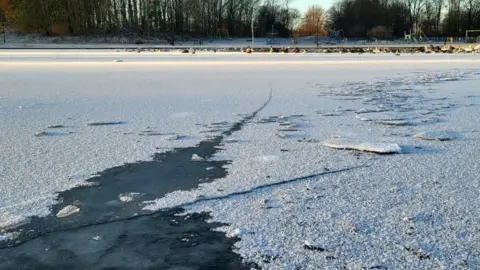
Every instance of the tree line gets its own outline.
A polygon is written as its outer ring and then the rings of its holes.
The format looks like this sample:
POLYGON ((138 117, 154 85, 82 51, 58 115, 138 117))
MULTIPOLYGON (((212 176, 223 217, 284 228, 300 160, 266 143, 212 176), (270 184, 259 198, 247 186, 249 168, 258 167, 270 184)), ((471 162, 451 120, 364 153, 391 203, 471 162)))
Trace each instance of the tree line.
POLYGON ((252 25, 256 35, 263 36, 273 31, 280 35, 289 35, 293 29, 295 21, 300 17, 300 11, 291 7, 291 0, 269 0, 265 1, 257 0, 0 0, 0 16, 16 25, 23 31, 50 34, 54 32, 65 32, 72 35, 99 34, 123 35, 128 34, 144 36, 167 35, 214 36, 250 36, 252 31, 252 25))
POLYGON ((298 9, 293 8, 293 0, 0 0, 0 21, 8 21, 20 31, 42 33, 49 35, 98 35, 154 37, 158 38, 179 36, 196 37, 246 37, 251 35, 253 30, 255 36, 279 35, 284 37, 314 35, 328 35, 329 30, 342 30, 344 37, 363 37, 367 36, 379 38, 403 37, 405 33, 421 29, 426 36, 463 36, 468 29, 480 29, 480 0, 338 0, 328 12, 317 6, 310 7, 303 17, 298 9))
POLYGON ((403 37, 405 33, 416 32, 422 31, 424 35, 432 37, 437 36, 465 36, 465 30, 480 29, 480 0, 339 0, 329 11, 330 24, 332 28, 342 29, 345 35, 351 37, 377 36, 382 37, 403 37))

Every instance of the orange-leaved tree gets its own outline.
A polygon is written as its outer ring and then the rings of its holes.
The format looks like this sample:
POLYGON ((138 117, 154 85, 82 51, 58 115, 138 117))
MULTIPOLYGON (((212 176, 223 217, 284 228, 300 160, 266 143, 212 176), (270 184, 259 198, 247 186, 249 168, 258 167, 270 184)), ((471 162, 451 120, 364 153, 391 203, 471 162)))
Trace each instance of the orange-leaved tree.
POLYGON ((0 0, 0 22, 5 21, 6 21, 12 18, 13 14, 12 13, 12 0, 0 0))
POLYGON ((325 28, 326 26, 326 14, 322 7, 318 5, 311 5, 307 10, 304 16, 302 25, 299 30, 299 36, 324 36, 328 33, 325 28))

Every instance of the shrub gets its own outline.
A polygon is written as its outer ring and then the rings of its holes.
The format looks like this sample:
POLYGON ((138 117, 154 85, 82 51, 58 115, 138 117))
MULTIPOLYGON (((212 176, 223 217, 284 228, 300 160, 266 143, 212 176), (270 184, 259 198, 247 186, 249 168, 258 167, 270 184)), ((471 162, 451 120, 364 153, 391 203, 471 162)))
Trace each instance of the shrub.
POLYGON ((367 36, 370 38, 384 39, 388 39, 392 38, 393 31, 384 26, 381 25, 379 26, 374 27, 367 31, 367 36))

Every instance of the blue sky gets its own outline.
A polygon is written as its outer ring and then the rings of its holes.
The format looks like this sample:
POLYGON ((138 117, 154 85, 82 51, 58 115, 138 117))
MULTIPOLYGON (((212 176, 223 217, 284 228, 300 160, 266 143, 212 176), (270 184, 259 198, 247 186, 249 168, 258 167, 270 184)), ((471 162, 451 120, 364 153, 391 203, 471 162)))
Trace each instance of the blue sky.
POLYGON ((310 5, 317 4, 321 6, 326 10, 328 10, 331 6, 333 2, 333 0, 294 0, 291 5, 296 7, 301 10, 299 11, 305 12, 310 5))

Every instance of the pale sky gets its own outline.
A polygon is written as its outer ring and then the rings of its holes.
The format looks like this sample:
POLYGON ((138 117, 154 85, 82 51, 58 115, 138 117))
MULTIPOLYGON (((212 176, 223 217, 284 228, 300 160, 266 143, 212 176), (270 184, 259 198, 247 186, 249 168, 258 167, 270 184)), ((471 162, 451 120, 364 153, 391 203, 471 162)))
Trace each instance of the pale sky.
POLYGON ((326 10, 328 10, 331 6, 333 2, 333 0, 293 0, 291 5, 296 7, 296 8, 300 9, 301 12, 305 12, 307 10, 308 6, 316 4, 321 6, 326 10))

